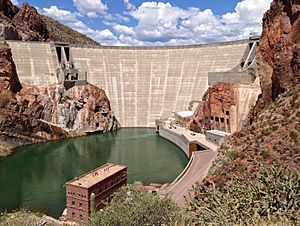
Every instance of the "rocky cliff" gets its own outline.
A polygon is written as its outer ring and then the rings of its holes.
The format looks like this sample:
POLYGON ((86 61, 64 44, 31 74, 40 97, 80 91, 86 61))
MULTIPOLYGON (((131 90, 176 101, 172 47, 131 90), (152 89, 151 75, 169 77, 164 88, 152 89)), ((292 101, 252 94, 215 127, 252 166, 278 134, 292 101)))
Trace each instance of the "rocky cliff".
POLYGON ((46 25, 43 20, 41 15, 39 15, 36 9, 32 7, 30 7, 28 3, 24 3, 22 6, 15 15, 12 20, 12 22, 18 29, 18 31, 20 35, 24 41, 45 41, 47 40, 49 35, 47 30, 46 25))
POLYGON ((72 44, 79 44, 96 45, 100 44, 82 34, 69 28, 50 18, 39 14, 35 8, 31 7, 28 3, 24 3, 21 8, 19 8, 13 5, 10 0, 0 0, 0 38, 10 40, 38 41, 51 41, 68 42, 72 44))
POLYGON ((255 109, 254 114, 256 114, 268 104, 274 100, 281 93, 285 92, 290 85, 299 82, 300 77, 298 65, 300 50, 300 16, 299 18, 300 10, 300 1, 296 0, 290 1, 274 0, 269 11, 266 12, 263 19, 263 31, 256 57, 259 76, 261 81, 262 95, 255 109))
POLYGON ((82 86, 75 86, 67 90, 63 85, 54 85, 46 87, 28 86, 22 87, 18 79, 15 67, 10 50, 7 45, 1 43, 0 48, 0 155, 4 156, 10 153, 11 149, 16 146, 29 143, 40 142, 52 140, 83 135, 90 132, 105 132, 115 130, 120 126, 111 109, 109 101, 104 91, 101 89, 89 84, 82 86))
POLYGON ((209 88, 203 98, 203 101, 198 112, 197 116, 192 119, 188 126, 190 130, 197 132, 204 132, 205 130, 209 130, 213 128, 213 122, 212 117, 224 118, 226 111, 229 112, 231 107, 236 104, 234 88, 234 84, 230 83, 221 83, 209 88))

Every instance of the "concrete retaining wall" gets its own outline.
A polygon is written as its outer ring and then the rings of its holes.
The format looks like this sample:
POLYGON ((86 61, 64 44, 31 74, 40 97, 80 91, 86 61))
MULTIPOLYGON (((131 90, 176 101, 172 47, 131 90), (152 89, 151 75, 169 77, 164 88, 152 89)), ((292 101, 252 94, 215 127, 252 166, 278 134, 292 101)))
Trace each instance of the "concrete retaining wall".
POLYGON ((170 141, 176 145, 181 149, 182 149, 188 158, 189 158, 189 142, 187 138, 186 138, 182 135, 180 135, 177 133, 165 128, 162 125, 159 130, 159 135, 164 138, 170 141))

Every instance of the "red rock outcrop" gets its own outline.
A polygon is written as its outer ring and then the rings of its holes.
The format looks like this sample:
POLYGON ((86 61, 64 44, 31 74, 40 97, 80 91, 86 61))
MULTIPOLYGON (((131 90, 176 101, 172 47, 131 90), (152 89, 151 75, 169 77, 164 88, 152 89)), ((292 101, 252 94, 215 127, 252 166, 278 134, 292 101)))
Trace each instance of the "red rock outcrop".
POLYGON ((22 87, 18 78, 15 65, 12 59, 12 55, 11 52, 5 44, 3 43, 0 47, 0 91, 10 91, 14 93, 20 91, 22 87))
POLYGON ((206 130, 212 129, 212 122, 211 117, 217 117, 222 118, 226 115, 226 111, 229 113, 231 106, 235 105, 234 84, 228 83, 220 83, 216 85, 208 89, 208 90, 204 97, 197 116, 193 119, 191 121, 189 125, 189 129, 198 132, 203 132, 206 130))
POLYGON ((38 41, 51 41, 68 42, 72 44, 79 44, 96 45, 100 44, 84 35, 70 28, 63 25, 57 21, 43 15, 40 15, 35 8, 31 7, 28 3, 24 3, 20 9, 12 4, 10 0, 0 0, 0 39, 11 40, 38 41))
POLYGON ((48 32, 46 26, 41 16, 34 7, 30 7, 28 3, 24 3, 18 12, 13 18, 12 20, 15 26, 18 27, 19 32, 22 36, 22 40, 27 41, 46 41, 48 37, 48 32))
POLYGON ((20 36, 16 27, 9 18, 8 18, 2 14, 0 14, 0 39, 5 40, 21 40, 21 36, 20 36))
POLYGON ((105 91, 93 85, 88 84, 83 86, 75 86, 67 90, 65 89, 63 85, 55 85, 39 87, 37 86, 31 86, 25 87, 15 96, 20 104, 20 108, 19 111, 34 118, 38 118, 44 121, 68 130, 84 132, 96 132, 94 131, 105 132, 115 130, 119 127, 119 125, 111 110, 109 101, 105 93, 105 91))
POLYGON ((263 31, 256 57, 259 76, 261 81, 262 95, 254 111, 254 116, 269 103, 273 101, 278 95, 286 90, 288 86, 299 82, 300 78, 298 69, 294 62, 297 61, 299 57, 300 39, 300 1, 298 0, 287 1, 283 0, 274 0, 270 9, 265 14, 263 20, 263 31))
POLYGON ((11 19, 16 15, 19 10, 18 7, 14 6, 11 2, 10 0, 0 0, 0 14, 2 14, 6 17, 10 19, 11 19))

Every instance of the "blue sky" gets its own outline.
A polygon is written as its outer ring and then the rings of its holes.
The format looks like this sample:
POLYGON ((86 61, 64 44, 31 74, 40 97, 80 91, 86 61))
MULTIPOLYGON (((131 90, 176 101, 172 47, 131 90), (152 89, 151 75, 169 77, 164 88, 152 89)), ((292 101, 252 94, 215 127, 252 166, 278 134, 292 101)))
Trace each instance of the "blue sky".
MULTIPOLYGON (((180 0, 158 1, 128 0, 26 0, 30 5, 36 7, 40 13, 47 15, 80 32, 85 34, 104 45, 179 45, 205 43, 234 40, 248 38, 251 32, 261 33, 261 23, 263 14, 270 6, 271 0, 180 0)), ((21 0, 11 0, 20 6, 25 1, 21 0)))

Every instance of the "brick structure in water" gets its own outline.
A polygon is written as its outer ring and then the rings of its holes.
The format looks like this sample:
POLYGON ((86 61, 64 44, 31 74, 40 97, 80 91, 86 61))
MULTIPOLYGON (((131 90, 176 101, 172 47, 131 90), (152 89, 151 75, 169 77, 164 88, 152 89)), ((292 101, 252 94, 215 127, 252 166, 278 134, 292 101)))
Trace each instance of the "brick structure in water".
POLYGON ((66 183, 66 196, 67 218, 68 221, 74 221, 78 223, 83 222, 87 220, 91 212, 91 196, 94 196, 93 204, 94 202, 94 210, 97 211, 104 207, 104 201, 111 197, 112 193, 122 186, 127 185, 127 167, 125 166, 108 163, 66 183))

